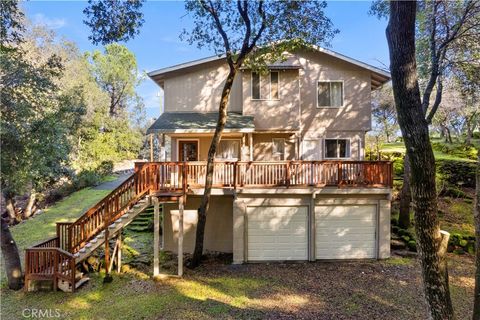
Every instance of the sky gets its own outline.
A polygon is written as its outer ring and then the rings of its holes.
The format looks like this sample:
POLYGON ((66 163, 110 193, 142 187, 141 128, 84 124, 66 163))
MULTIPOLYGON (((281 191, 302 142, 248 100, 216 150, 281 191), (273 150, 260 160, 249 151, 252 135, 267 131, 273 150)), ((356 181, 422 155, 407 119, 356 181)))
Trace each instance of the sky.
MULTIPOLYGON (((179 36, 183 29, 189 29, 193 23, 185 13, 183 1, 148 1, 143 5, 144 18, 145 22, 138 35, 134 39, 124 43, 136 56, 139 69, 147 72, 185 62, 214 55, 211 51, 204 49, 200 50, 196 46, 180 41, 179 36)), ((331 49, 350 57, 380 68, 388 68, 389 62, 388 48, 385 33, 387 20, 379 20, 375 17, 367 14, 372 1, 328 1, 326 14, 340 31, 331 42, 331 49)), ((88 3, 83 1, 29 1, 22 4, 28 18, 35 23, 42 24, 54 30, 58 35, 76 43, 81 51, 103 50, 101 46, 94 46, 88 39, 91 30, 82 22, 85 18, 83 10, 88 3)), ((136 91, 144 100, 148 118, 157 118, 161 112, 161 89, 151 80, 147 77, 136 91)))

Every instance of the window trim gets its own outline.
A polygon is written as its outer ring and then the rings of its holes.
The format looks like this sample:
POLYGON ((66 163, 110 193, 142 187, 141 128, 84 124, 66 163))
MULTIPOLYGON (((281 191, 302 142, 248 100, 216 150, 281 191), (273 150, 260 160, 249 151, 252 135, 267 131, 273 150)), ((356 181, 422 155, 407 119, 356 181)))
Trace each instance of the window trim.
MULTIPOLYGON (((197 156, 198 160, 196 161, 200 161, 200 139, 198 138, 177 138, 176 141, 176 156, 177 160, 175 161, 180 161, 180 154, 179 145, 181 141, 196 141, 197 143, 197 156)), ((190 162, 192 162, 191 160, 190 162)))
POLYGON ((269 85, 269 90, 268 97, 266 98, 262 98, 262 77, 261 73, 253 71, 250 72, 250 100, 255 101, 279 101, 281 96, 280 93, 281 92, 280 87, 281 89, 280 71, 278 70, 273 70, 274 73, 275 71, 278 75, 278 98, 272 98, 271 95, 271 89, 272 85, 271 80, 271 75, 272 71, 269 71, 268 77, 269 85), (255 73, 259 74, 259 90, 260 98, 253 98, 253 74, 255 73))
POLYGON ((272 138, 272 157, 276 155, 281 155, 283 159, 284 160, 285 160, 286 146, 286 139, 284 138, 272 138), (280 152, 274 152, 274 148, 275 144, 274 141, 276 140, 283 140, 283 154, 280 152))
POLYGON ((323 145, 324 159, 349 159, 352 157, 351 154, 351 139, 349 138, 324 138, 323 141, 323 145), (333 140, 337 141, 337 157, 328 157, 327 154, 327 140, 333 140), (343 140, 348 141, 347 144, 347 156, 345 157, 338 157, 339 153, 339 147, 338 140, 343 140))
POLYGON ((344 99, 345 92, 344 91, 345 89, 344 84, 344 80, 317 80, 316 95, 316 108, 340 108, 344 107, 345 104, 344 99), (319 106, 318 103, 319 103, 318 98, 318 84, 322 82, 323 83, 341 83, 342 87, 342 95, 341 100, 342 98, 342 104, 339 106, 319 106))
POLYGON ((239 148, 238 150, 239 156, 238 158, 226 159, 221 158, 217 158, 218 154, 216 154, 215 159, 215 160, 224 161, 241 161, 242 153, 242 140, 238 138, 222 138, 219 143, 219 148, 221 141, 238 141, 239 143, 239 148))
POLYGON ((265 99, 261 99, 262 95, 262 93, 261 86, 262 88, 261 81, 261 74, 258 72, 251 71, 250 78, 250 96, 251 100, 257 101, 259 100, 263 100, 265 99), (259 75, 259 98, 254 98, 253 95, 253 74, 255 73, 259 75))
POLYGON ((274 101, 279 101, 280 99, 280 72, 277 70, 270 70, 269 73, 269 78, 270 84, 269 89, 269 100, 274 101), (272 98, 272 77, 271 79, 272 72, 277 73, 277 92, 278 98, 272 98))

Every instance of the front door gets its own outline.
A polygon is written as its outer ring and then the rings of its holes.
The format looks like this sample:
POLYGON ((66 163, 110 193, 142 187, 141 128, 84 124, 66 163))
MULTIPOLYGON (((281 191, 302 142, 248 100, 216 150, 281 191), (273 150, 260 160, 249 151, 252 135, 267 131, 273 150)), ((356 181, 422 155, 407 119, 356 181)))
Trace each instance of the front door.
POLYGON ((181 140, 179 142, 178 157, 179 161, 198 161, 198 141, 181 140))

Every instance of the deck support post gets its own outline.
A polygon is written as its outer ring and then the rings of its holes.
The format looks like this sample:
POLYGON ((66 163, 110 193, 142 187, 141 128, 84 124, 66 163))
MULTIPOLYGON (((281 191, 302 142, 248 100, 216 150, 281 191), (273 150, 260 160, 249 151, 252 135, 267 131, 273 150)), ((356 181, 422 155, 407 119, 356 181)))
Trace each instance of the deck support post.
POLYGON ((117 267, 117 273, 119 273, 121 272, 121 268, 122 250, 122 235, 121 231, 120 231, 117 238, 117 263, 116 261, 117 267))
POLYGON ((105 276, 103 282, 106 283, 112 282, 112 278, 110 274, 110 255, 109 236, 109 227, 108 218, 105 224, 106 225, 105 232, 105 276))
POLYGON ((183 272, 183 240, 184 232, 183 227, 184 213, 184 195, 182 195, 179 199, 179 225, 178 246, 178 276, 182 278, 183 272))
POLYGON ((154 213, 154 249, 153 270, 153 276, 158 276, 159 274, 159 259, 160 239, 159 230, 160 232, 159 226, 160 222, 159 215, 159 201, 157 197, 153 197, 154 213))

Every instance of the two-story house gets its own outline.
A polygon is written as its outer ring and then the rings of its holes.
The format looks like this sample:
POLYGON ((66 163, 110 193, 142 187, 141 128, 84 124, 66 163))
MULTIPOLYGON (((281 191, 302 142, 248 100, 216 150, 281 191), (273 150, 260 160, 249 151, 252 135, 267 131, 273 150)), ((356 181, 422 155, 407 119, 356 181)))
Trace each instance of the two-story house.
MULTIPOLYGON (((214 184, 205 233, 205 251, 233 253, 234 263, 254 261, 374 258, 387 258, 390 253, 390 218, 391 164, 387 162, 364 162, 365 135, 371 128, 371 92, 390 80, 388 72, 326 49, 316 47, 310 50, 301 50, 290 54, 286 60, 269 66, 269 73, 258 73, 244 68, 235 78, 228 108, 228 119, 217 154, 214 184)), ((162 146, 160 154, 155 154, 152 161, 161 161, 159 184, 170 185, 179 184, 180 175, 185 176, 188 195, 184 215, 184 244, 186 252, 193 252, 198 208, 205 178, 205 163, 218 115, 219 100, 228 69, 224 58, 215 56, 149 72, 149 76, 164 90, 164 111, 148 130, 148 134, 157 136, 162 146), (189 164, 182 169, 174 167, 181 162, 189 164)), ((177 204, 165 203, 163 207, 163 250, 176 251, 179 226, 177 204)))
MULTIPOLYGON (((387 161, 364 161, 365 134, 371 127, 370 93, 390 79, 387 72, 325 49, 315 48, 291 53, 284 62, 269 65, 268 72, 260 74, 246 68, 238 74, 231 93, 228 118, 214 165, 213 189, 206 224, 204 243, 204 251, 233 253, 233 263, 264 261, 385 258, 390 256, 390 199, 392 183, 392 164, 387 161)), ((150 128, 150 162, 135 162, 135 172, 97 203, 72 222, 56 222, 56 235, 25 250, 25 290, 35 290, 35 281, 52 281, 52 288, 72 292, 88 280, 76 267, 103 245, 107 276, 115 264, 117 271, 121 271, 122 231, 148 207, 154 206, 154 246, 153 275, 159 275, 159 247, 178 253, 178 276, 183 274, 183 252, 193 252, 197 221, 197 212, 204 190, 207 154, 215 128, 219 100, 227 72, 227 66, 223 57, 211 57, 151 72, 149 76, 164 90, 164 111, 150 128), (153 154, 154 135, 159 138, 162 146, 159 154, 153 154), (162 224, 162 239, 160 239, 160 220, 162 224), (114 238, 114 249, 109 248, 114 238)))

